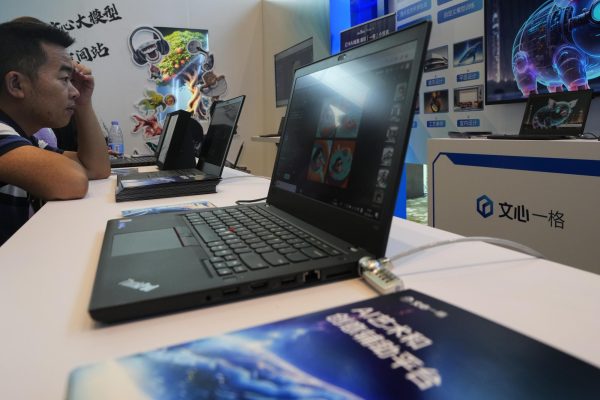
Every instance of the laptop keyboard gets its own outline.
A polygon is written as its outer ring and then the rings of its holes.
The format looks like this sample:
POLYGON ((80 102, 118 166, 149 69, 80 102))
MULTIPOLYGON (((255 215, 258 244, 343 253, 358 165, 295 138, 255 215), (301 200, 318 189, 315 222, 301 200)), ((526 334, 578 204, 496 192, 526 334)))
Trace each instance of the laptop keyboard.
MULTIPOLYGON (((209 250, 209 259, 204 260, 205 266, 213 271, 218 275, 224 277, 235 274, 267 268, 274 267, 342 254, 340 250, 336 249, 302 230, 256 206, 247 207, 218 209, 214 211, 191 213, 185 214, 186 218, 201 238, 209 250)), ((180 237, 186 234, 178 229, 180 237)))

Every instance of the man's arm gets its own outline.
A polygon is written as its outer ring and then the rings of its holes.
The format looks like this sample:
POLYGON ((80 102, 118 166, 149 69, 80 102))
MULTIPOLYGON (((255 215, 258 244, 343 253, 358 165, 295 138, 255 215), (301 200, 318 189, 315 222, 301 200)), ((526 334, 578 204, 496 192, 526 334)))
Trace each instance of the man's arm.
POLYGON ((90 179, 102 179, 110 176, 110 163, 108 157, 107 147, 100 125, 93 109, 91 99, 94 87, 94 79, 89 69, 81 64, 74 64, 74 69, 72 79, 73 84, 81 94, 76 101, 76 110, 74 116, 75 124, 77 132, 78 148, 78 152, 64 152, 65 156, 81 164, 85 170, 86 176, 90 179))
POLYGON ((22 188, 34 195, 45 200, 74 199, 84 197, 88 188, 88 178, 84 169, 80 164, 60 154, 38 148, 34 146, 21 146, 7 152, 0 156, 0 182, 8 183, 22 188))

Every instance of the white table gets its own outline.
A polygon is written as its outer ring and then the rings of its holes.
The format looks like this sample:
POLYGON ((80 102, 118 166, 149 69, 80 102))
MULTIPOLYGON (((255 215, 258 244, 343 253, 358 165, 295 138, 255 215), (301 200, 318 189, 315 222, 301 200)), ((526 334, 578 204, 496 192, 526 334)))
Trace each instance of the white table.
MULTIPOLYGON (((358 279, 133 322, 108 326, 96 325, 86 313, 107 218, 119 218, 120 210, 204 199, 221 206, 232 205, 238 199, 248 199, 267 196, 268 180, 261 178, 229 178, 243 173, 226 169, 217 194, 121 203, 114 202, 115 179, 92 182, 85 200, 52 202, 45 206, 0 249, 0 314, 2 318, 0 370, 0 391, 3 399, 60 399, 65 397, 68 373, 77 366, 286 318, 376 296, 375 292, 358 279)), ((569 353, 600 367, 600 348, 598 341, 600 330, 600 276, 543 260, 535 260, 527 256, 483 243, 466 243, 432 249, 396 263, 407 286, 469 310, 569 353)), ((450 238, 456 235, 403 220, 394 219, 388 249, 390 255, 422 244, 450 238)))

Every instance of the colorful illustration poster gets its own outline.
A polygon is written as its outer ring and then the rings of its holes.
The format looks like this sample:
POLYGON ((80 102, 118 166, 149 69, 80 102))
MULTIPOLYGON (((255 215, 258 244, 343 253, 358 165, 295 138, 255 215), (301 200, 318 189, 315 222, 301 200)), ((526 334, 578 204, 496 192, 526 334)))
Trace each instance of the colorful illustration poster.
MULTIPOLYGON (((195 121, 209 121, 211 104, 225 95, 227 91, 227 79, 215 70, 215 59, 213 54, 209 52, 209 36, 207 30, 195 29, 141 26, 135 29, 129 36, 129 48, 133 63, 139 67, 145 69, 149 80, 154 86, 143 91, 143 96, 135 105, 138 113, 131 115, 135 123, 133 134, 141 133, 147 143, 156 144, 162 131, 162 124, 169 112, 180 110, 190 111, 195 121)), ((201 136, 193 138, 196 147, 202 141, 201 130, 194 130, 201 136)))

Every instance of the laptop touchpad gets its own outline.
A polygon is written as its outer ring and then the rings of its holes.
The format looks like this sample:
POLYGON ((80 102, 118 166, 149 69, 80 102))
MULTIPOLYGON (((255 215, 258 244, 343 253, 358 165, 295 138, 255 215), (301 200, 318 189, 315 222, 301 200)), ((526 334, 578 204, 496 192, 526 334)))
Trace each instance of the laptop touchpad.
POLYGON ((174 228, 163 229, 130 233, 118 234, 113 237, 112 251, 111 256, 115 257, 156 251, 172 249, 182 247, 174 228))

